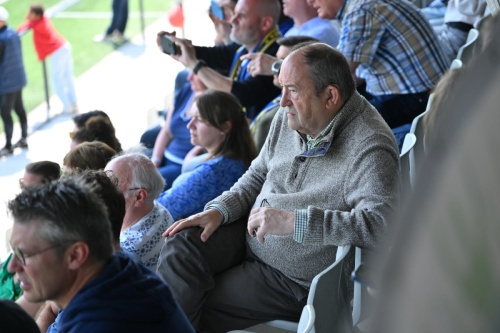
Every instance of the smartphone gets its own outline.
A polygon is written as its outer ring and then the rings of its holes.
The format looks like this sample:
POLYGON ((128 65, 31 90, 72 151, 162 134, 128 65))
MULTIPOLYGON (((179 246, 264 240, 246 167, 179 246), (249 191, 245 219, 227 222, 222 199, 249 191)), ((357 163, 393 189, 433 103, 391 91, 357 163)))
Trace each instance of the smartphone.
POLYGON ((353 271, 351 276, 352 280, 368 287, 375 288, 376 288, 374 281, 374 275, 375 273, 373 269, 369 266, 363 263, 361 263, 356 270, 353 271))
POLYGON ((161 43, 162 51, 167 54, 172 55, 180 54, 180 50, 178 46, 170 39, 168 35, 163 35, 161 38, 161 43))
POLYGON ((223 20, 225 19, 224 10, 223 8, 219 6, 218 2, 216 0, 212 0, 211 2, 210 11, 211 14, 221 20, 223 20))

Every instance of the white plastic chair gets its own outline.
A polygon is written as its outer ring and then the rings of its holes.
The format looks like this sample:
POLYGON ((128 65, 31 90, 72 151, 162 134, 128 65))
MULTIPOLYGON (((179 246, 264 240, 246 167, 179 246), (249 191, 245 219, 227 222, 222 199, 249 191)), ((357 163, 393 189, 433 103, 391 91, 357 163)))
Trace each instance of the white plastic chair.
POLYGON ((417 141, 417 136, 413 133, 407 133, 404 140, 402 150, 400 154, 400 170, 402 189, 403 193, 407 192, 411 189, 412 183, 411 177, 413 170, 411 170, 410 160, 409 159, 410 153, 415 146, 417 141))
POLYGON ((461 68, 463 66, 463 62, 462 61, 458 59, 454 59, 451 64, 450 66, 450 70, 461 68))
POLYGON ((423 125, 422 124, 423 118, 428 111, 433 95, 434 94, 430 94, 427 110, 422 113, 413 119, 412 123, 411 128, 409 133, 415 135, 415 142, 412 149, 411 148, 408 154, 410 176, 410 182, 411 186, 415 186, 417 168, 420 161, 425 155, 426 151, 423 125))
POLYGON ((475 43, 478 41, 479 37, 479 30, 475 28, 473 28, 469 30, 468 36, 466 42, 463 46, 459 48, 456 58, 461 61, 465 64, 469 62, 474 56, 475 51, 475 43))
POLYGON ((310 289, 306 305, 303 309, 299 322, 295 322, 280 320, 273 320, 250 328, 245 330, 238 330, 227 332, 230 333, 248 333, 253 332, 257 333, 272 332, 320 333, 343 332, 350 332, 352 328, 352 319, 348 308, 346 309, 347 290, 343 287, 346 283, 343 268, 343 262, 352 247, 349 245, 343 246, 337 248, 336 261, 331 265, 314 277, 310 289))

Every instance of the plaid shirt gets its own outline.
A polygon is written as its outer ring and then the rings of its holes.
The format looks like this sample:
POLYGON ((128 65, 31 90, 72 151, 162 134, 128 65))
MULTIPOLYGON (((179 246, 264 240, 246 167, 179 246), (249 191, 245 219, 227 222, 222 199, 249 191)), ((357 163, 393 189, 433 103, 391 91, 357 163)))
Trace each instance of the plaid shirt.
POLYGON ((430 24, 415 6, 404 0, 346 0, 346 4, 338 14, 338 18, 342 23, 342 30, 338 48, 350 62, 360 62, 356 75, 366 80, 367 90, 370 94, 377 95, 400 94, 412 94, 430 90, 446 71, 449 65, 437 37, 430 24))

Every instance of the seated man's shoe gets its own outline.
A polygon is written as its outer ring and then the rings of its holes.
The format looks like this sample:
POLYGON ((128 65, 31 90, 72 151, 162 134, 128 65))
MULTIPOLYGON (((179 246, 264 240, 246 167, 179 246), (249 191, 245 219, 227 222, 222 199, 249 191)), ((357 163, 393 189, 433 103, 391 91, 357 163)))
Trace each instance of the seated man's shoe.
POLYGON ((5 147, 0 150, 0 157, 8 156, 13 154, 13 148, 11 147, 5 147))
POLYGON ((12 148, 28 148, 28 144, 26 138, 22 138, 12 146, 14 147, 12 148))

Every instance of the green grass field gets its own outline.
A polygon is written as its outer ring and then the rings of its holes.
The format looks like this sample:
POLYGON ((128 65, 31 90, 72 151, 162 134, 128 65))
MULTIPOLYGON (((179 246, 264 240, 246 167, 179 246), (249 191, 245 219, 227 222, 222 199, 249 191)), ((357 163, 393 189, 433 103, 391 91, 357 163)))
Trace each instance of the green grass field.
MULTIPOLYGON (((51 19, 56 28, 72 45, 76 78, 112 51, 114 47, 109 44, 97 44, 93 42, 93 36, 104 33, 111 20, 111 0, 80 0, 79 2, 58 14, 51 19)), ((23 100, 28 113, 45 100, 42 63, 38 61, 34 48, 31 31, 22 36, 23 56, 28 83, 23 92, 23 100)), ((166 14, 175 0, 143 0, 143 5, 146 27, 150 24, 166 14)), ((23 22, 30 4, 37 1, 21 0, 8 0, 1 4, 8 10, 10 15, 8 23, 11 27, 16 28, 23 22)), ((130 38, 141 32, 141 22, 139 13, 140 5, 140 0, 129 0, 129 17, 125 35, 130 38)), ((61 0, 45 0, 41 1, 46 9, 56 5, 61 0)), ((3 132, 3 124, 0 124, 0 132, 3 132)))

